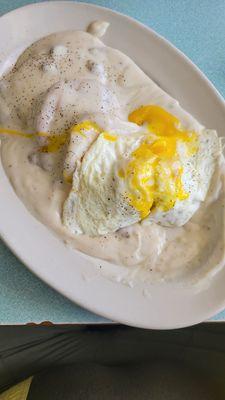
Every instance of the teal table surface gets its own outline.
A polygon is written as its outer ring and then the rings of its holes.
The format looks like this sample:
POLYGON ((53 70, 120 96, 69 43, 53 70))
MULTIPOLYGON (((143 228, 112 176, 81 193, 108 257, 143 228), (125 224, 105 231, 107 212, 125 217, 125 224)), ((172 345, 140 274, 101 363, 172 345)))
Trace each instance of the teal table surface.
MULTIPOLYGON (((172 42, 177 47, 183 51, 206 74, 223 96, 225 95, 225 0, 123 0, 119 1, 113 0, 98 0, 89 2, 110 8, 131 16, 149 26, 172 42)), ((104 319, 78 307, 50 288, 33 275, 10 251, 0 240, 0 324, 23 324, 31 322, 39 323, 43 321, 50 321, 54 323, 95 323, 104 322, 104 319)), ((15 0, 0 0, 0 15, 13 9, 37 1, 15 0)), ((225 320, 225 311, 212 318, 214 320, 225 320)))

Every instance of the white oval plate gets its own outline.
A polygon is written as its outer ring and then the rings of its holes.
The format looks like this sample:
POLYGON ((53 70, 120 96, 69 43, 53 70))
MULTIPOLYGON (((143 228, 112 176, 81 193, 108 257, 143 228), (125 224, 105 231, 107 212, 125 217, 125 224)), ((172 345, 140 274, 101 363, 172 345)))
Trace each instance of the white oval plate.
MULTIPOLYGON (((173 285, 153 285, 148 287, 150 296, 143 296, 143 288, 137 286, 132 288, 108 280, 98 273, 93 273, 97 268, 80 253, 67 248, 28 212, 14 192, 1 165, 0 168, 0 235, 15 254, 38 276, 65 296, 82 306, 105 317, 127 324, 141 327, 163 329, 183 327, 200 322, 214 315, 225 307, 225 267, 216 275, 207 289, 199 293, 190 288, 182 289, 173 285), (93 277, 88 280, 84 279, 85 275, 93 277)), ((200 120, 207 127, 216 129, 221 136, 224 132, 225 122, 225 105, 223 99, 212 85, 198 69, 179 51, 151 30, 132 19, 104 8, 82 3, 66 2, 47 2, 23 7, 7 14, 0 18, 0 36, 5 38, 0 42, 0 60, 4 60, 11 55, 19 52, 28 45, 41 37, 56 31, 72 29, 85 29, 90 22, 99 19, 109 21, 111 25, 104 39, 105 43, 121 50, 131 57, 145 72, 181 103, 183 107, 200 120)), ((4 61, 0 67, 5 68, 4 61)))

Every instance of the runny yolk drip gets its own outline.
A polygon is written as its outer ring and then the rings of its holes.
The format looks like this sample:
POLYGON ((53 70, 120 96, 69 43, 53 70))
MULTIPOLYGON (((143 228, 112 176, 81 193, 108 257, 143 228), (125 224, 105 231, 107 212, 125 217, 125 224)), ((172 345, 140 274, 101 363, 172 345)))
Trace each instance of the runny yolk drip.
POLYGON ((94 122, 87 120, 84 121, 78 124, 73 125, 70 129, 70 133, 73 134, 79 134, 82 136, 86 137, 86 133, 91 130, 93 130, 97 133, 103 132, 99 125, 94 122))
POLYGON ((43 146, 39 149, 40 152, 45 153, 52 153, 56 152, 66 143, 68 135, 66 133, 57 135, 56 134, 50 135, 49 134, 45 135, 41 134, 38 136, 42 137, 46 137, 47 139, 47 144, 43 146))
POLYGON ((78 134, 86 138, 86 133, 93 129, 97 134, 102 134, 104 139, 112 142, 117 140, 117 137, 103 130, 99 125, 94 122, 86 120, 78 124, 73 125, 69 130, 63 133, 57 134, 46 132, 27 133, 13 129, 5 128, 0 126, 0 134, 7 135, 14 135, 26 138, 45 137, 47 143, 39 148, 39 152, 46 153, 50 153, 57 152, 61 147, 61 146, 65 145, 68 139, 69 135, 78 134))
POLYGON ((97 133, 100 134, 102 134, 104 139, 113 142, 117 140, 117 137, 113 135, 108 132, 103 130, 99 125, 94 122, 87 120, 84 121, 74 126, 70 129, 70 133, 73 134, 78 134, 86 138, 86 134, 88 134, 88 131, 93 130, 97 133))
POLYGON ((177 200, 184 200, 190 195, 184 191, 182 180, 183 169, 177 149, 178 142, 182 142, 186 144, 186 148, 189 154, 194 154, 197 150, 197 137, 196 133, 183 130, 179 120, 159 106, 149 105, 138 108, 129 115, 129 121, 141 125, 147 123, 148 131, 145 138, 136 150, 132 151, 132 157, 124 169, 119 171, 119 176, 127 181, 129 189, 127 195, 131 205, 139 212, 142 219, 148 216, 152 208, 156 208, 166 212, 173 207, 177 200))
POLYGON ((43 137, 47 139, 47 144, 43 146, 40 147, 39 152, 50 153, 55 152, 59 150, 61 146, 65 144, 67 140, 67 135, 66 133, 57 135, 55 134, 51 134, 47 132, 41 132, 29 133, 13 129, 6 128, 2 127, 0 127, 0 134, 6 135, 10 135, 22 137, 30 139, 34 139, 36 137, 43 137))
POLYGON ((0 134, 7 135, 14 135, 23 137, 28 138, 32 138, 33 136, 33 134, 32 133, 28 133, 20 131, 13 129, 6 128, 2 127, 0 127, 0 134))
POLYGON ((97 133, 103 135, 104 139, 111 141, 115 141, 116 140, 116 136, 110 134, 102 129, 97 123, 87 120, 84 121, 78 124, 73 125, 67 132, 57 135, 51 135, 47 134, 46 136, 48 139, 48 144, 40 149, 41 152, 45 152, 49 153, 58 151, 62 145, 63 145, 67 142, 69 134, 74 135, 76 134, 80 135, 85 138, 87 137, 88 131, 93 130, 97 133))
POLYGON ((91 130, 93 129, 96 133, 100 133, 102 131, 100 127, 95 123, 88 120, 86 120, 78 124, 73 125, 69 130, 63 133, 56 135, 47 133, 45 136, 48 138, 48 142, 46 146, 41 147, 40 151, 43 152, 50 153, 58 151, 60 148, 62 146, 67 142, 69 135, 73 135, 78 134, 86 138, 86 133, 91 130))
POLYGON ((103 132, 103 137, 104 139, 109 141, 114 142, 117 140, 117 137, 113 135, 106 132, 103 132))

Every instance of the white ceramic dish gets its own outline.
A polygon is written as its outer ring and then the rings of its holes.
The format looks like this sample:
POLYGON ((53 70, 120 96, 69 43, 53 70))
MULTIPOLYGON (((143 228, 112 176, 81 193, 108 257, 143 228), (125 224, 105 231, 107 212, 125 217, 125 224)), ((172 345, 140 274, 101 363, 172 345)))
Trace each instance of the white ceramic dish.
MULTIPOLYGON (((1 165, 0 168, 0 234, 11 249, 36 275, 70 299, 82 306, 98 314, 123 323, 141 327, 163 329, 182 327, 200 322, 214 315, 225 307, 225 267, 212 280, 210 287, 199 293, 190 288, 183 289, 173 285, 153 285, 144 288, 149 292, 149 296, 143 296, 143 285, 132 288, 106 279, 97 271, 93 263, 79 252, 69 249, 55 237, 27 211, 14 192, 1 165), (90 279, 83 279, 86 275, 90 279)), ((121 50, 131 57, 151 77, 173 96, 179 100, 183 107, 189 111, 209 128, 216 128, 219 134, 223 136, 225 124, 225 103, 214 87, 194 65, 179 51, 151 30, 132 19, 109 10, 88 4, 69 2, 47 2, 23 7, 1 17, 0 22, 0 35, 5 38, 0 43, 1 70, 5 68, 5 60, 10 56, 21 51, 25 47, 41 37, 56 31, 71 29, 84 29, 91 21, 99 19, 108 21, 112 24, 104 39, 105 43, 121 50)))

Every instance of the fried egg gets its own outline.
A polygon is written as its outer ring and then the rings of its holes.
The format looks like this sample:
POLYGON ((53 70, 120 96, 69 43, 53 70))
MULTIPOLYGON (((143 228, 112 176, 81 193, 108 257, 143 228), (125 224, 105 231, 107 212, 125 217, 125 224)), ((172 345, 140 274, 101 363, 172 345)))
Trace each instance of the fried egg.
POLYGON ((154 222, 166 226, 181 226, 189 220, 205 199, 220 152, 220 143, 215 131, 202 129, 198 132, 185 129, 176 117, 161 107, 152 104, 140 107, 129 114, 127 124, 122 131, 115 128, 105 131, 102 127, 91 121, 85 121, 80 125, 75 126, 71 132, 71 142, 74 134, 88 143, 85 153, 79 159, 69 159, 69 174, 73 173, 71 190, 67 199, 64 204, 63 215, 63 223, 74 234, 88 234, 92 236, 103 235, 131 225, 138 222, 147 224, 154 222))

